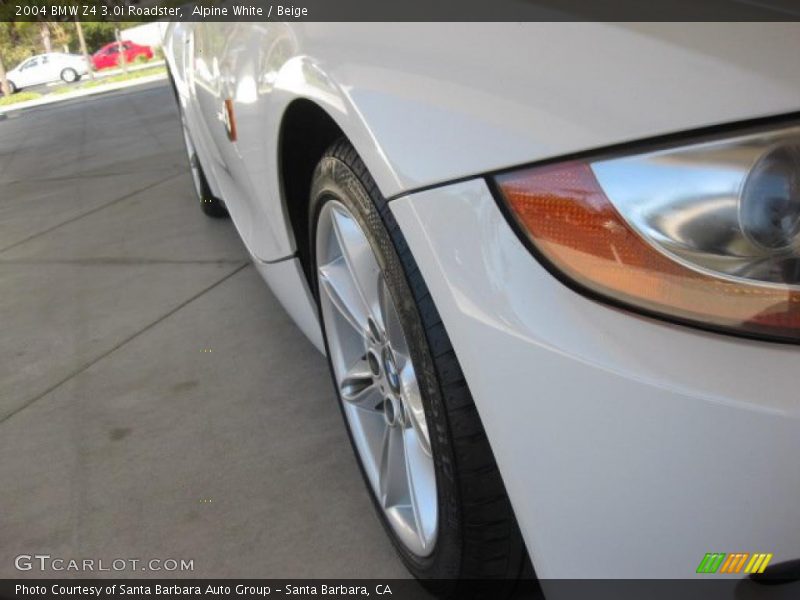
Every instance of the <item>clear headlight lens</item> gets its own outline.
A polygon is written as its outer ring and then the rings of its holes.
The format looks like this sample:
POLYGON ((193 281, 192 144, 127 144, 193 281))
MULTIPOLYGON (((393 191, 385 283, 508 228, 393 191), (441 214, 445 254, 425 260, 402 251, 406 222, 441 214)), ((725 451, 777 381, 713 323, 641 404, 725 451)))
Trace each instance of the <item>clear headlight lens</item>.
POLYGON ((755 245, 769 252, 773 252, 796 249, 800 240, 800 144, 779 145, 762 155, 745 180, 740 199, 740 221, 743 232, 755 245))
POLYGON ((531 168, 499 176, 495 179, 509 208, 537 251, 555 269, 578 286, 616 302, 681 321, 748 334, 800 341, 800 126, 779 129, 630 156, 589 161, 576 161, 531 168))

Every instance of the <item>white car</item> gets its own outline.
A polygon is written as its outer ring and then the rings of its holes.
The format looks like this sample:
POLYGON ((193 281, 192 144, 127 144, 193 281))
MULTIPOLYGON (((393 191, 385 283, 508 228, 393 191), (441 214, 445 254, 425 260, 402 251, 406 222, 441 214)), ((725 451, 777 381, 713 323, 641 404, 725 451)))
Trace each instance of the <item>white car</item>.
POLYGON ((391 540, 410 571, 440 592, 467 597, 474 588, 459 578, 513 578, 525 573, 528 556, 539 578, 637 578, 742 577, 800 558, 800 395, 797 388, 800 347, 800 25, 756 23, 702 24, 503 23, 415 24, 277 23, 173 23, 166 32, 166 49, 199 203, 210 216, 230 215, 257 267, 298 326, 327 357, 349 434, 370 495, 391 540), (718 554, 751 556, 714 565, 718 554))
POLYGON ((80 55, 61 53, 45 53, 28 58, 6 74, 12 93, 23 88, 60 80, 69 83, 77 81, 88 72, 86 60, 80 55))

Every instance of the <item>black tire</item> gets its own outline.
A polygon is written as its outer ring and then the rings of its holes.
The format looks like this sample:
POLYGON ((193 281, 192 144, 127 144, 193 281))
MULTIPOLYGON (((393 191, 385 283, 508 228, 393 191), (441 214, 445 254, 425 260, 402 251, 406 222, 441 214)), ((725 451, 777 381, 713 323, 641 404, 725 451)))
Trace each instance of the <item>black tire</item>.
POLYGON ((203 213, 211 218, 220 219, 228 218, 229 214, 224 204, 220 199, 213 195, 203 170, 202 166, 196 153, 193 153, 189 160, 190 168, 196 168, 199 181, 195 185, 195 190, 203 213))
POLYGON ((412 554, 397 538, 372 491, 360 460, 362 474, 382 524, 407 568, 431 591, 443 597, 474 598, 496 598, 510 594, 529 563, 520 532, 483 427, 447 333, 421 274, 386 201, 354 149, 345 139, 330 147, 317 166, 311 187, 310 224, 312 286, 319 301, 319 286, 316 274, 316 227, 322 206, 329 200, 341 201, 354 215, 373 247, 404 329, 422 394, 432 444, 438 491, 439 530, 433 553, 423 558, 412 554), (463 579, 492 579, 490 586, 463 579))
POLYGON ((180 104, 178 104, 178 109, 181 119, 190 171, 192 176, 193 186, 201 208, 204 214, 212 218, 219 219, 228 218, 229 214, 223 201, 214 195, 209 185, 198 156, 194 148, 194 144, 190 138, 183 113, 180 104))
POLYGON ((7 80, 9 88, 10 95, 12 95, 18 91, 18 89, 14 82, 10 80, 7 80))
POLYGON ((73 83, 79 81, 80 77, 75 69, 71 68, 66 68, 61 71, 60 78, 66 83, 73 83))

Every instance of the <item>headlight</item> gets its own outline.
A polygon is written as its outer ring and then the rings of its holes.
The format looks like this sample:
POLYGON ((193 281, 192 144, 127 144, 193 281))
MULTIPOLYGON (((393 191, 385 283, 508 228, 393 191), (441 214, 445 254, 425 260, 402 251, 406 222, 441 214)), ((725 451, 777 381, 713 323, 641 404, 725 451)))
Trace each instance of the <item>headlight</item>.
POLYGON ((800 126, 784 128, 629 156, 539 166, 498 176, 495 182, 521 229, 544 260, 576 286, 607 299, 658 316, 737 333, 800 341, 800 126))

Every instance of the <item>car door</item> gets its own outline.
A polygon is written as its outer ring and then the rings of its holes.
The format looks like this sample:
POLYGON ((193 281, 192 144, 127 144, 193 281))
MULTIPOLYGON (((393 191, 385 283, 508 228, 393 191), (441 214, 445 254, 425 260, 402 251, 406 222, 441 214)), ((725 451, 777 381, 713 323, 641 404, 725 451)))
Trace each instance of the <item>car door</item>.
POLYGON ((115 44, 108 48, 107 52, 108 56, 108 66, 115 67, 119 65, 120 59, 119 45, 115 44))
POLYGON ((8 73, 8 77, 13 81, 18 88, 26 87, 27 83, 27 76, 28 76, 26 68, 28 64, 32 59, 29 59, 24 61, 18 65, 8 73))
POLYGON ((284 256, 292 249, 283 218, 274 219, 275 210, 269 210, 280 203, 280 196, 266 192, 270 189, 268 178, 275 172, 268 167, 276 162, 272 150, 275 146, 275 138, 265 134, 270 117, 268 109, 270 87, 261 76, 261 70, 270 51, 281 39, 282 25, 274 27, 249 23, 202 22, 195 24, 192 56, 197 105, 203 117, 205 134, 218 160, 215 173, 229 212, 246 244, 262 261, 284 256))
POLYGON ((27 87, 30 85, 35 85, 36 77, 33 72, 33 71, 39 63, 39 58, 35 56, 27 60, 19 66, 18 74, 16 83, 18 87, 27 87))
POLYGON ((118 53, 117 48, 115 43, 114 45, 110 45, 104 48, 101 54, 100 61, 100 68, 112 67, 116 65, 118 60, 118 53))
POLYGON ((137 49, 138 47, 129 43, 123 43, 123 49, 125 53, 126 62, 130 63, 133 62, 137 55, 137 49))
POLYGON ((105 63, 106 57, 105 52, 105 48, 101 48, 93 54, 91 58, 94 69, 101 69, 105 67, 105 63))
POLYGON ((39 74, 42 83, 55 81, 59 79, 62 65, 58 55, 54 54, 45 54, 40 57, 39 74))
POLYGON ((38 78, 39 57, 32 57, 22 64, 19 68, 19 81, 14 83, 19 87, 27 87, 41 83, 38 78))
POLYGON ((220 70, 220 60, 223 59, 229 25, 224 23, 196 23, 193 28, 187 49, 190 53, 187 58, 192 66, 191 70, 199 127, 195 134, 201 139, 209 164, 203 167, 211 169, 230 213, 238 227, 245 226, 246 221, 243 214, 243 207, 234 177, 229 168, 228 152, 232 142, 224 122, 225 110, 226 86, 220 70))
POLYGON ((234 107, 236 103, 236 63, 241 57, 241 41, 248 33, 248 25, 239 23, 202 22, 195 25, 193 55, 196 90, 196 100, 204 121, 206 135, 216 159, 215 174, 229 212, 243 238, 248 242, 255 234, 256 220, 249 194, 247 173, 242 170, 241 140, 250 134, 232 125, 239 115, 234 107))

